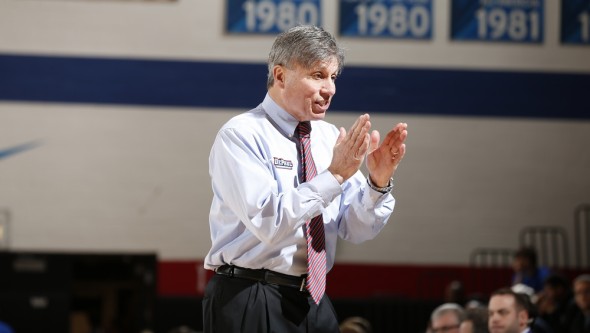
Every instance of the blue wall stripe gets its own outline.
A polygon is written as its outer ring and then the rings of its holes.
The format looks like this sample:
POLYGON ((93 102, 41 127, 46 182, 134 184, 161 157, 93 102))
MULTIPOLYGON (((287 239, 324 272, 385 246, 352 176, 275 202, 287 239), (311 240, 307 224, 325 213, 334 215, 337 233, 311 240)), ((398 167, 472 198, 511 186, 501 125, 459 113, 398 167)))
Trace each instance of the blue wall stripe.
MULTIPOLYGON (((14 55, 0 55, 0 101, 60 102, 194 107, 252 108, 260 102, 266 91, 266 65, 238 63, 69 57, 14 55)), ((590 85, 590 74, 455 70, 345 66, 344 72, 337 82, 337 94, 331 108, 338 111, 401 113, 421 115, 444 115, 590 119, 588 89, 590 85)))

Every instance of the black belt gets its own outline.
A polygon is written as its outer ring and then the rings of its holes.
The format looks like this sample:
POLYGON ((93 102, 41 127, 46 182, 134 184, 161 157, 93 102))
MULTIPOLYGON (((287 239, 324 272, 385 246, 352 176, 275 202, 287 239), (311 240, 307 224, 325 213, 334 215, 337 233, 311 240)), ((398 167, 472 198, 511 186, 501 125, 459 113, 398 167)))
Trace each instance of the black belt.
POLYGON ((293 276, 275 272, 264 269, 248 269, 230 265, 224 265, 217 268, 216 273, 224 276, 242 278, 275 285, 297 288, 301 291, 306 291, 305 285, 306 277, 304 276, 293 276))

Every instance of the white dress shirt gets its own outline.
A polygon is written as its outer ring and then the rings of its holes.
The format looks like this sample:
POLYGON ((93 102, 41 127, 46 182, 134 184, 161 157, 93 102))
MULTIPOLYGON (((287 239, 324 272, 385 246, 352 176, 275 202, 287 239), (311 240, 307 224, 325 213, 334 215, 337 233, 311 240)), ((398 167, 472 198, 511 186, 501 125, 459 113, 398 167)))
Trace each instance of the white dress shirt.
POLYGON ((339 133, 336 127, 324 121, 312 121, 311 148, 318 175, 308 182, 300 183, 297 138, 293 135, 298 121, 275 103, 268 94, 258 107, 232 118, 221 128, 216 137, 209 158, 209 170, 212 181, 213 198, 209 218, 212 246, 204 261, 205 268, 213 270, 222 265, 229 264, 252 269, 267 269, 286 274, 298 276, 306 273, 306 241, 303 227, 307 219, 323 213, 326 241, 327 271, 333 267, 337 237, 356 243, 374 238, 385 225, 394 208, 395 201, 391 194, 383 194, 372 189, 367 184, 366 179, 360 171, 341 185, 327 169, 332 159, 333 148, 339 133))

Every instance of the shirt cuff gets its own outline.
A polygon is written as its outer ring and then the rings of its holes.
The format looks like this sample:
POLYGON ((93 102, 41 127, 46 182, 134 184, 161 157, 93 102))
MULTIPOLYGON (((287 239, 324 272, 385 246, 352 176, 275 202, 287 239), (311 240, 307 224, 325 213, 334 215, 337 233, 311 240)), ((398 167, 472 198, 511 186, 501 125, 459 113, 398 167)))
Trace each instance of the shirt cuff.
MULTIPOLYGON (((391 191, 385 193, 377 191, 372 188, 365 179, 364 186, 364 193, 362 197, 362 202, 365 207, 373 207, 380 206, 384 204, 389 200, 393 198, 391 191)), ((391 181, 392 190, 394 186, 393 181, 391 181)))
POLYGON ((324 207, 328 206, 338 195, 342 194, 343 190, 342 187, 338 181, 328 170, 319 174, 312 179, 309 183, 316 188, 318 193, 321 197, 324 203, 324 207))

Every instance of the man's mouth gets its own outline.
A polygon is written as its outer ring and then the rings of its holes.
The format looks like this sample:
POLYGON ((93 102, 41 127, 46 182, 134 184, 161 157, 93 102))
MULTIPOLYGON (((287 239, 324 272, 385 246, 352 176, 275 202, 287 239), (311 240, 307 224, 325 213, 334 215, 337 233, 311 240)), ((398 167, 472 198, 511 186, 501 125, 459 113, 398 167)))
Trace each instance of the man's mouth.
POLYGON ((330 103, 329 100, 319 100, 321 101, 316 101, 315 104, 316 104, 324 111, 326 111, 328 108, 330 103))

